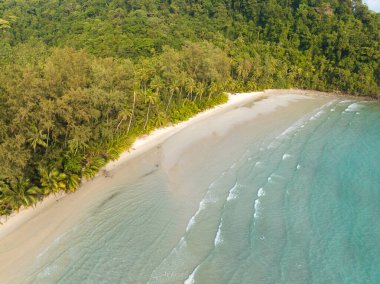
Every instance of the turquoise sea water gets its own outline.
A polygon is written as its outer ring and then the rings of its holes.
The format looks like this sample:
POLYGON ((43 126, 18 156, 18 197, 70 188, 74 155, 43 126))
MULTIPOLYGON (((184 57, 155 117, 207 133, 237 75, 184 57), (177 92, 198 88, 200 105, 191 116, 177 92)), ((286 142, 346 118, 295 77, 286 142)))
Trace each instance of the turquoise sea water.
POLYGON ((229 168, 221 172, 206 188, 198 190, 199 197, 189 197, 189 202, 194 202, 195 206, 188 208, 183 200, 170 192, 163 176, 154 172, 137 180, 125 182, 111 188, 109 197, 95 206, 87 218, 59 238, 37 258, 37 269, 27 277, 26 282, 51 283, 288 283, 380 283, 380 107, 378 103, 342 100, 338 99, 327 103, 303 116, 280 134, 256 137, 244 151, 243 155, 231 159, 229 168))

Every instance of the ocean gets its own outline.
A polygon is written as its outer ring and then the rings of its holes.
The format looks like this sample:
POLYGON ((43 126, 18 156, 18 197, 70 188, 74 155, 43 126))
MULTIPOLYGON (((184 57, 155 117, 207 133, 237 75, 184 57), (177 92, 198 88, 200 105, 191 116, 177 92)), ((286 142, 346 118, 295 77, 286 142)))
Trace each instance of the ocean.
MULTIPOLYGON (((380 104, 375 102, 339 98, 324 98, 300 111, 296 106, 282 119, 269 114, 258 116, 254 123, 245 122, 222 134, 216 130, 209 139, 196 142, 198 148, 179 154, 172 149, 177 142, 159 147, 139 163, 146 173, 126 178, 115 176, 103 198, 88 205, 87 213, 73 226, 57 238, 37 256, 32 270, 25 278, 25 282, 36 283, 257 283, 380 283, 380 104), (174 152, 181 157, 169 165, 159 164, 174 152), (197 156, 198 161, 190 166, 186 165, 191 157, 197 156), (191 182, 182 187, 185 174, 191 182)), ((206 131, 213 132, 213 125, 207 124, 206 131)), ((256 106, 247 106, 243 111, 249 112, 256 106)))

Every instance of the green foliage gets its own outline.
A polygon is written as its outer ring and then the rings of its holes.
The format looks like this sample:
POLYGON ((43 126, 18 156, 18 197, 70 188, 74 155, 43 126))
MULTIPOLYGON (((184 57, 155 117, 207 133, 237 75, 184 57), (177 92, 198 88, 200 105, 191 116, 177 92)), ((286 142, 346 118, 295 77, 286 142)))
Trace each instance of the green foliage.
POLYGON ((105 165, 106 161, 104 158, 98 157, 94 157, 89 160, 83 169, 82 173, 82 177, 89 179, 93 178, 98 171, 99 171, 101 167, 105 165))
POLYGON ((22 206, 26 207, 31 205, 35 205, 38 201, 43 191, 39 188, 35 186, 31 185, 30 181, 27 179, 19 179, 15 184, 9 185, 3 183, 0 188, 2 197, 1 200, 2 209, 18 209, 22 206))
POLYGON ((198 112, 226 101, 227 97, 223 92, 295 87, 337 91, 366 96, 380 97, 380 15, 370 11, 358 0, 353 4, 349 1, 326 0, 182 1, 134 1, 102 0, 81 2, 69 0, 55 1, 19 1, 0 1, 0 215, 7 215, 23 206, 33 205, 44 195, 61 191, 75 191, 81 179, 93 177, 106 162, 119 156, 121 152, 131 146, 136 137, 149 132, 155 128, 188 119, 198 112))
POLYGON ((74 192, 77 188, 79 185, 80 179, 78 175, 74 174, 68 174, 66 175, 65 184, 66 190, 71 191, 69 192, 74 192))
POLYGON ((41 184, 44 195, 48 195, 52 192, 53 193, 57 193, 62 190, 66 189, 65 179, 66 181, 66 174, 62 173, 61 173, 56 169, 50 169, 42 168, 39 170, 40 176, 40 184, 41 184))

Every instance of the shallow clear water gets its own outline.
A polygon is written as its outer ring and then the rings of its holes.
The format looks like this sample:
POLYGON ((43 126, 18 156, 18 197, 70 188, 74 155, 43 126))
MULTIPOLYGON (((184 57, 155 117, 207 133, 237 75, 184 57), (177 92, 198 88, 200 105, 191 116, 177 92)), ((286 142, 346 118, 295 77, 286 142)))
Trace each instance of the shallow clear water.
POLYGON ((188 196, 189 203, 193 202, 195 206, 188 206, 182 193, 169 192, 167 181, 160 171, 153 172, 137 180, 121 183, 111 189, 108 198, 93 206, 90 214, 79 224, 55 240, 37 259, 39 266, 26 281, 45 283, 305 283, 380 283, 380 204, 380 107, 378 103, 335 100, 303 116, 283 132, 275 137, 264 135, 253 140, 242 156, 231 159, 229 168, 221 172, 206 188, 194 189, 196 194, 188 196))

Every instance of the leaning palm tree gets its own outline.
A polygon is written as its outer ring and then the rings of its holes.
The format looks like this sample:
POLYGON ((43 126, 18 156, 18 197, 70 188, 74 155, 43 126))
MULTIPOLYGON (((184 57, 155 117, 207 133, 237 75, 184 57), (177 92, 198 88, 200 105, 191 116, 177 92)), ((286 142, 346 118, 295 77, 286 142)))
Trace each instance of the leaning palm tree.
MULTIPOLYGON (((116 128, 115 132, 116 134, 118 130, 122 123, 128 119, 129 117, 129 121, 131 121, 132 115, 132 110, 131 110, 126 107, 125 107, 119 112, 118 117, 120 120, 116 128)), ((128 128, 128 133, 129 131, 129 126, 128 128)))
POLYGON ((165 113, 167 113, 173 97, 175 93, 179 91, 179 85, 177 80, 173 80, 175 81, 172 81, 169 87, 169 91, 170 95, 169 98, 165 111, 165 113))
POLYGON ((43 192, 46 196, 52 192, 57 193, 62 190, 66 190, 65 178, 66 180, 66 174, 62 173, 60 173, 57 169, 53 169, 41 168, 40 171, 40 182, 43 188, 43 192))
POLYGON ((136 93, 134 90, 133 95, 133 100, 132 109, 128 125, 127 131, 127 135, 128 135, 132 124, 132 122, 134 115, 135 111, 136 99, 136 93))
POLYGON ((1 189, 3 197, 3 202, 10 208, 18 210, 22 206, 28 207, 29 206, 34 205, 38 202, 39 198, 42 194, 42 190, 40 188, 31 185, 29 179, 19 179, 15 184, 11 186, 3 184, 1 189))
POLYGON ((145 130, 149 119, 150 110, 152 105, 155 105, 158 99, 157 94, 158 93, 155 93, 150 90, 148 90, 147 95, 145 101, 145 103, 148 103, 148 108, 146 118, 144 125, 144 128, 145 130))

